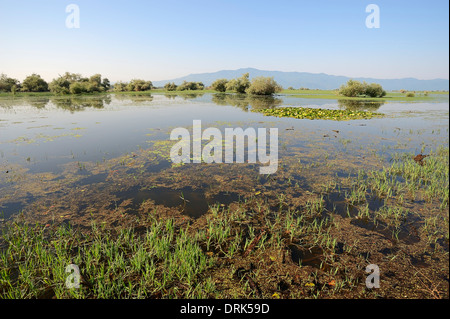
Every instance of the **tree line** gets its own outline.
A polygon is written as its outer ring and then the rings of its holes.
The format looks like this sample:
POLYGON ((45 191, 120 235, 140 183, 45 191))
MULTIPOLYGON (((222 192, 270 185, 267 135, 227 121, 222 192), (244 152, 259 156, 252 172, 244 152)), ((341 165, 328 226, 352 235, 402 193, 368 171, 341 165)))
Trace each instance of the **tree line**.
POLYGON ((117 92, 124 91, 147 91, 153 88, 152 82, 139 79, 132 79, 129 83, 119 82, 112 86, 108 78, 102 78, 101 74, 95 74, 89 77, 84 77, 80 74, 76 73, 65 72, 64 74, 59 76, 48 83, 39 75, 34 73, 28 76, 21 83, 16 79, 8 77, 5 73, 0 75, 0 92, 51 92, 57 94, 76 94, 89 93, 104 92, 112 90, 117 92))
MULTIPOLYGON (((77 73, 66 72, 48 83, 39 75, 34 73, 28 76, 21 82, 4 74, 0 74, 0 92, 51 92, 57 94, 74 94, 91 93, 112 91, 113 92, 135 92, 148 91, 154 89, 152 82, 140 79, 134 79, 129 82, 118 81, 112 86, 108 78, 102 78, 101 74, 95 74, 89 77, 84 77, 77 73)), ((250 81, 249 77, 249 73, 245 73, 241 77, 229 80, 227 79, 218 79, 212 83, 209 88, 218 92, 234 92, 243 94, 258 95, 272 95, 281 91, 284 89, 271 77, 264 77, 262 76, 254 78, 250 81)), ((386 95, 386 91, 379 84, 373 83, 369 83, 350 80, 339 88, 338 94, 347 97, 382 97, 386 95)), ((172 83, 168 83, 163 87, 167 91, 188 91, 205 90, 205 85, 201 82, 189 82, 185 81, 179 85, 172 83)))

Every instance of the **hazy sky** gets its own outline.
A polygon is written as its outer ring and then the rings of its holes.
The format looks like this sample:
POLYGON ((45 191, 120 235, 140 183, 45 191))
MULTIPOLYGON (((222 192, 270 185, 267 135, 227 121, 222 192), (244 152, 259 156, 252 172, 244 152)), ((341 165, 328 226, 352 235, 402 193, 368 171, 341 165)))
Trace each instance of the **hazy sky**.
POLYGON ((420 79, 449 78, 449 0, 406 1, 402 0, 336 0, 324 1, 279 0, 275 1, 253 0, 178 0, 139 1, 89 0, 0 0, 0 72, 21 80, 31 73, 38 73, 48 81, 67 71, 89 75, 99 73, 113 81, 140 78, 153 81, 169 79, 190 74, 251 67, 267 70, 310 72, 359 77, 392 78, 416 77, 420 79), (380 28, 366 28, 366 6, 372 3, 380 7, 380 28), (78 5, 80 12, 80 28, 67 28, 66 19, 71 14, 65 12, 69 3, 78 5))

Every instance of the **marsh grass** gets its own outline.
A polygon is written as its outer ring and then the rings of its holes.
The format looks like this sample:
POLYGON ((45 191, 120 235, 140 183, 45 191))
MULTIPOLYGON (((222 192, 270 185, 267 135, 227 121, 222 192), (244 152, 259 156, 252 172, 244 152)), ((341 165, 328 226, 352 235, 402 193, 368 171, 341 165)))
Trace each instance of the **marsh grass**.
POLYGON ((17 221, 4 230, 0 258, 1 269, 0 294, 3 298, 46 298, 50 297, 63 298, 141 298, 163 294, 167 297, 175 297, 198 298, 207 296, 214 287, 210 282, 199 282, 198 277, 210 264, 197 243, 196 238, 188 234, 187 229, 176 230, 171 219, 164 222, 153 220, 144 232, 131 228, 116 230, 107 229, 105 225, 93 224, 89 231, 78 230, 66 225, 55 227, 47 225, 30 225, 17 221), (79 265, 82 277, 80 289, 69 289, 64 285, 69 274, 64 271, 69 264, 79 265))
POLYGON ((349 204, 357 207, 358 211, 356 217, 360 219, 370 219, 375 225, 381 223, 393 229, 393 238, 406 226, 419 225, 416 221, 421 221, 423 233, 427 236, 429 242, 436 242, 440 240, 448 243, 449 232, 447 228, 442 226, 448 225, 449 185, 449 149, 440 145, 436 150, 431 152, 422 165, 416 162, 412 153, 394 154, 390 165, 384 167, 380 170, 360 170, 354 180, 348 183, 343 191, 346 200, 349 204), (432 215, 426 216, 418 212, 417 205, 425 205, 426 211, 431 211, 432 215), (381 203, 380 207, 369 209, 369 205, 375 201, 381 203), (436 219, 442 222, 436 223, 436 219))
MULTIPOLYGON (((205 227, 194 228, 188 224, 176 224, 173 219, 157 219, 149 216, 143 225, 118 229, 110 229, 104 224, 93 222, 89 228, 76 228, 66 225, 52 225, 28 224, 18 219, 3 229, 0 258, 0 297, 6 298, 186 298, 255 297, 251 282, 233 282, 238 286, 226 291, 220 291, 216 286, 216 279, 233 268, 220 268, 225 260, 238 264, 245 260, 254 261, 262 258, 272 263, 280 263, 292 243, 309 247, 318 247, 332 255, 336 246, 336 240, 331 234, 334 223, 332 218, 323 218, 323 197, 312 199, 305 204, 303 213, 286 208, 284 198, 280 198, 280 207, 275 212, 264 202, 254 205, 260 199, 255 196, 244 200, 233 208, 212 205, 204 221, 205 227), (69 274, 64 271, 69 263, 78 265, 81 272, 81 287, 77 289, 67 289, 65 283, 69 274)), ((265 297, 271 297, 273 292, 264 291, 265 297)), ((267 270, 259 270, 261 275, 267 270)), ((254 273, 253 278, 261 278, 254 273)))

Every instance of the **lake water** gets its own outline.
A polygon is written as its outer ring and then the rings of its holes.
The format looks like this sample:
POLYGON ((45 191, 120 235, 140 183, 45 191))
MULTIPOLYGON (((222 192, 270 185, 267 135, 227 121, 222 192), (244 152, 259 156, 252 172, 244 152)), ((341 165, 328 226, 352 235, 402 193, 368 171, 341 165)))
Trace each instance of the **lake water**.
POLYGON ((275 197, 288 191, 288 185, 295 183, 303 190, 314 191, 317 185, 339 176, 347 176, 362 168, 377 167, 387 164, 395 153, 427 153, 440 146, 448 147, 449 105, 447 95, 432 103, 389 102, 385 103, 347 104, 333 100, 308 99, 282 95, 267 99, 242 97, 230 94, 172 95, 157 94, 148 95, 109 95, 74 97, 46 97, 0 98, 0 209, 6 219, 21 211, 37 215, 52 212, 71 221, 77 216, 114 209, 123 205, 130 213, 146 200, 151 200, 157 205, 180 208, 182 212, 192 217, 197 217, 205 213, 210 205, 216 203, 226 205, 263 189, 275 197), (266 188, 267 177, 258 175, 259 164, 190 164, 179 167, 170 163, 169 154, 172 143, 169 139, 171 130, 176 127, 192 128, 193 120, 201 120, 203 128, 216 127, 222 130, 227 127, 279 128, 279 170, 274 176, 279 182, 266 188), (250 109, 289 106, 365 109, 384 113, 386 117, 379 119, 343 121, 313 120, 267 117, 250 109))

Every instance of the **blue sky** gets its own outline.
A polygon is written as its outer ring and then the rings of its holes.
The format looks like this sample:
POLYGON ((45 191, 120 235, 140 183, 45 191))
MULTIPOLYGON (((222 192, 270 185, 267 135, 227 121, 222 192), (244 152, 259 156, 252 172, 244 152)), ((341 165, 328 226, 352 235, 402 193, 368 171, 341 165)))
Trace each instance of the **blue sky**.
POLYGON ((169 79, 190 74, 251 67, 267 70, 294 71, 361 77, 390 78, 416 77, 420 79, 449 78, 449 5, 447 0, 410 1, 396 0, 328 0, 309 1, 291 0, 264 1, 240 0, 119 1, 89 0, 0 0, 0 72, 21 80, 33 72, 41 74, 48 81, 67 71, 80 73, 86 76, 99 73, 113 81, 141 78, 154 81, 169 79), (366 6, 373 3, 380 7, 380 29, 366 28, 366 6), (66 7, 70 4, 77 4, 80 10, 80 29, 66 28, 66 7))

